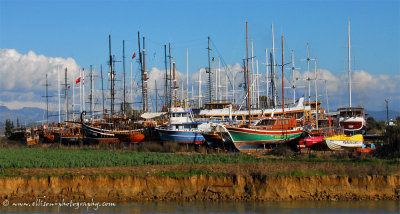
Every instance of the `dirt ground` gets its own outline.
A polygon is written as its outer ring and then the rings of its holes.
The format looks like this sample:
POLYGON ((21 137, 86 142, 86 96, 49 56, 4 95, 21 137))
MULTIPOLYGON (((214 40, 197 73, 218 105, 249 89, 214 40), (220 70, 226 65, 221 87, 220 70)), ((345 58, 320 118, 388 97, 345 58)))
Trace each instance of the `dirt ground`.
POLYGON ((159 165, 147 166, 125 167, 113 167, 91 168, 64 168, 42 169, 12 169, 7 171, 7 175, 23 175, 27 176, 54 175, 62 175, 66 174, 75 175, 118 175, 131 175, 133 174, 142 175, 167 172, 187 172, 192 169, 192 170, 203 171, 211 173, 227 175, 304 175, 325 174, 348 175, 379 175, 400 174, 400 166, 393 166, 349 164, 331 163, 321 163, 293 162, 287 161, 285 162, 273 162, 253 163, 231 164, 194 165, 159 165))

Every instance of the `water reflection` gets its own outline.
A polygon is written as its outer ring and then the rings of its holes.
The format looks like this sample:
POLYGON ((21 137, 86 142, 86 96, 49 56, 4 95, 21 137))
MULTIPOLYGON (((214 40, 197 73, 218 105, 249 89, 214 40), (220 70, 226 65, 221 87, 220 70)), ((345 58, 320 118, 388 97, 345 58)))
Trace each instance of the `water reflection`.
POLYGON ((117 203, 115 207, 100 207, 96 211, 94 207, 79 207, 77 210, 76 207, 8 207, 0 206, 0 213, 150 213, 154 214, 159 213, 216 213, 220 214, 229 213, 313 213, 400 213, 400 203, 397 201, 351 201, 347 202, 339 201, 293 201, 291 202, 139 202, 117 203))

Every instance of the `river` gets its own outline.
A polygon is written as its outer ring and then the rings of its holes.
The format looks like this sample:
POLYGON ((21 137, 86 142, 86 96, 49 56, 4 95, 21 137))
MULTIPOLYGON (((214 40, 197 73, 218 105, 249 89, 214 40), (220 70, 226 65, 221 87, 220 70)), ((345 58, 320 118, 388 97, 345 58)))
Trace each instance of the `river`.
POLYGON ((379 213, 400 213, 400 201, 292 201, 290 202, 144 202, 114 203, 106 204, 109 206, 102 206, 96 207, 96 203, 85 206, 81 203, 79 208, 76 203, 71 206, 45 206, 46 204, 41 204, 41 206, 24 206, 21 204, 9 204, 5 206, 1 203, 0 208, 0 213, 153 213, 216 213, 220 214, 229 213, 315 213, 379 213))

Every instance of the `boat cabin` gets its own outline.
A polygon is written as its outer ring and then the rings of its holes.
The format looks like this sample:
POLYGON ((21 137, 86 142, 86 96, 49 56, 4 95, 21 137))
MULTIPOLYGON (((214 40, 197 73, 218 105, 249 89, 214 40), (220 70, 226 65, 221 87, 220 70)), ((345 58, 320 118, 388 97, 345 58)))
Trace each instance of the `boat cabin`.
POLYGON ((364 112, 364 108, 362 107, 347 107, 343 108, 339 108, 338 110, 339 114, 339 117, 364 117, 365 113, 364 112))
POLYGON ((295 118, 284 118, 273 117, 269 118, 265 118, 260 120, 253 128, 260 129, 280 130, 285 130, 290 129, 297 126, 297 122, 295 118))
POLYGON ((170 117, 169 120, 169 124, 177 124, 188 123, 192 121, 191 116, 191 110, 190 108, 172 107, 174 108, 169 108, 169 113, 170 117))

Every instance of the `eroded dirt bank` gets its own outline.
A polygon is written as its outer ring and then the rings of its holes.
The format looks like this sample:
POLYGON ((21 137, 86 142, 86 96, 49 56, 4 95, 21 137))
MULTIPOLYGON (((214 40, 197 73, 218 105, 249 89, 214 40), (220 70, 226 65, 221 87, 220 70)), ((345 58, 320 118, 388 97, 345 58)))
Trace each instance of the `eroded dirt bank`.
POLYGON ((75 200, 86 200, 127 201, 160 200, 259 200, 265 201, 270 200, 379 200, 383 199, 400 200, 400 175, 385 176, 381 175, 353 177, 332 175, 312 176, 264 176, 260 175, 244 176, 231 175, 223 176, 198 175, 194 176, 177 178, 165 176, 139 176, 129 175, 116 177, 104 175, 98 176, 72 175, 68 176, 30 177, 0 177, 0 194, 2 199, 7 199, 11 201, 32 201, 36 198, 46 196, 46 201, 75 200))

